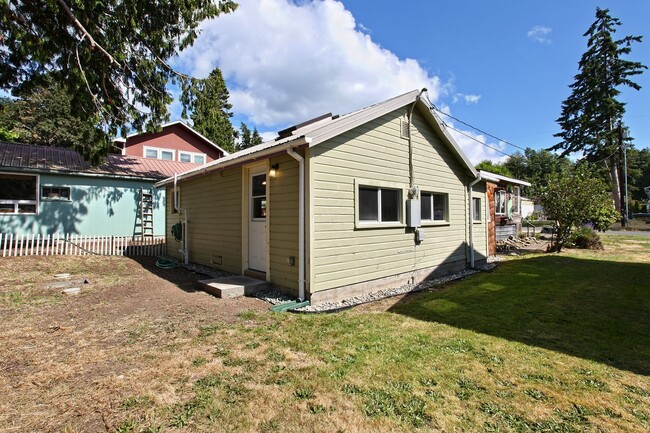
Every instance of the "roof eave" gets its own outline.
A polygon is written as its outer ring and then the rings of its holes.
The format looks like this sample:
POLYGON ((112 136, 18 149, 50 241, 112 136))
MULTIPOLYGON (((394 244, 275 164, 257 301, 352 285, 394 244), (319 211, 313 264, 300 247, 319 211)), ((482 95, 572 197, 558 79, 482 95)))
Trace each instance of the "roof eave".
MULTIPOLYGON (((285 151, 290 148, 296 149, 309 145, 310 139, 304 136, 300 136, 275 146, 268 147, 259 151, 243 155, 240 157, 230 159, 222 158, 197 168, 177 175, 176 180, 185 180, 212 172, 236 166, 257 160, 267 158, 271 156, 285 151)), ((170 177, 158 182, 154 186, 158 188, 173 183, 175 177, 170 177)))

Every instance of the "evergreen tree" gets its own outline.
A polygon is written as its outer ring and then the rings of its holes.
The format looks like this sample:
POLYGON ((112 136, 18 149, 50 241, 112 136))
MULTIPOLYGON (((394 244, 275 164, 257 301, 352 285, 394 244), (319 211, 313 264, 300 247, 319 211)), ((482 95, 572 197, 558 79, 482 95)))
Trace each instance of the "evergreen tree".
POLYGON ((238 134, 230 122, 232 105, 228 101, 229 93, 220 70, 216 67, 205 80, 198 80, 192 84, 192 88, 187 91, 182 98, 186 108, 183 113, 183 117, 187 115, 187 110, 191 110, 190 118, 192 119, 194 128, 213 142, 229 152, 235 152, 235 139, 238 134))
POLYGON ((554 174, 565 175, 572 169, 574 164, 567 157, 561 157, 547 150, 541 150, 537 151, 531 148, 527 148, 523 154, 519 151, 510 156, 503 164, 512 174, 513 177, 530 182, 532 186, 527 189, 527 194, 532 198, 538 199, 540 192, 547 184, 547 179, 549 175, 554 174))
POLYGON ((77 1, 65 0, 2 0, 0 4, 0 89, 11 91, 14 96, 26 95, 36 88, 47 86, 48 80, 65 86, 71 96, 71 112, 75 117, 96 119, 102 125, 103 141, 96 144, 101 152, 106 152, 109 135, 114 137, 120 129, 153 130, 169 118, 167 106, 173 99, 166 86, 171 81, 182 85, 186 91, 198 82, 176 72, 168 65, 168 61, 196 41, 201 22, 235 10, 237 4, 231 0, 160 0, 152 1, 130 0, 77 1))
POLYGON ((7 133, 5 139, 22 143, 71 148, 83 154, 93 163, 98 163, 109 150, 104 147, 98 147, 97 143, 102 141, 104 134, 97 123, 93 123, 92 118, 79 118, 72 113, 71 102, 72 98, 61 85, 51 84, 47 87, 37 88, 20 98, 14 99, 4 98, 0 99, 0 129, 4 129, 7 133))
POLYGON ((262 138, 256 128, 255 126, 252 133, 250 129, 243 121, 240 126, 240 136, 241 140, 238 146, 238 150, 242 150, 262 143, 263 142, 262 138))
POLYGON ((625 103, 618 100, 621 85, 639 90, 640 86, 630 78, 641 73, 647 67, 638 62, 629 61, 622 58, 631 52, 631 47, 634 42, 641 42, 641 36, 628 36, 614 41, 612 36, 621 22, 609 14, 609 10, 597 8, 595 21, 583 36, 588 37, 587 50, 582 56, 579 65, 579 71, 570 87, 572 91, 570 95, 562 104, 561 116, 557 119, 562 131, 554 135, 563 140, 549 150, 562 150, 562 156, 576 152, 582 152, 587 161, 606 164, 617 210, 621 209, 620 191, 618 169, 619 160, 618 151, 619 141, 616 126, 625 113, 625 103))

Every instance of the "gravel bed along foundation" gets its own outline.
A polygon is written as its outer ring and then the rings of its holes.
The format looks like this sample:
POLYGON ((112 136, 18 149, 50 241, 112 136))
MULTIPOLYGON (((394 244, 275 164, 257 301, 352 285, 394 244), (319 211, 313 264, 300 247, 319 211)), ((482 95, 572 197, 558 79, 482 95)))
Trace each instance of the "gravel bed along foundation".
POLYGON ((411 292, 416 292, 423 291, 450 281, 461 279, 482 271, 490 271, 496 267, 496 263, 490 263, 473 269, 464 270, 450 275, 424 281, 418 285, 406 284, 400 287, 382 290, 377 292, 361 296, 354 297, 337 302, 327 302, 314 306, 310 305, 293 311, 304 313, 312 313, 331 312, 395 296, 411 292))

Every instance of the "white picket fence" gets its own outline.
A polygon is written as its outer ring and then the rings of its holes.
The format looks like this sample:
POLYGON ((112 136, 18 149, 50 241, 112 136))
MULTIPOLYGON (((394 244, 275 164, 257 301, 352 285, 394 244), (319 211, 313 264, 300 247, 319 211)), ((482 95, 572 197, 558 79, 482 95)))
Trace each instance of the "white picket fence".
POLYGON ((17 235, 0 233, 0 247, 2 257, 42 255, 43 256, 54 255, 78 255, 127 256, 155 256, 164 255, 166 250, 165 236, 157 236, 143 240, 139 237, 123 236, 92 236, 72 234, 59 234, 47 235, 35 234, 17 235))

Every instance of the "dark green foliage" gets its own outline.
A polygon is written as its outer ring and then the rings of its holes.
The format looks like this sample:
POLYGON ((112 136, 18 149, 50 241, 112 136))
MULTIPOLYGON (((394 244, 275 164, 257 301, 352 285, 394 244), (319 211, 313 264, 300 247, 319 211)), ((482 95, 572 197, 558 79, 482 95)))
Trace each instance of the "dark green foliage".
POLYGON ((240 136, 241 140, 237 147, 237 150, 241 150, 252 147, 259 144, 263 142, 262 138, 255 127, 252 132, 246 124, 242 121, 240 128, 240 136))
POLYGON ((625 111, 625 104, 618 100, 621 85, 639 90, 640 86, 631 80, 633 76, 641 74, 647 67, 638 62, 629 61, 622 58, 631 52, 631 47, 634 42, 641 42, 641 36, 628 36, 614 41, 612 36, 621 21, 609 15, 609 10, 597 8, 595 21, 583 36, 588 37, 587 48, 579 63, 579 71, 570 87, 573 93, 563 102, 561 116, 557 119, 562 131, 555 135, 563 140, 550 149, 561 150, 563 155, 575 152, 584 152, 586 159, 594 160, 606 157, 615 150, 618 139, 615 123, 622 118, 625 111))
POLYGON ((538 198, 541 190, 547 185, 547 177, 552 174, 565 174, 570 172, 574 165, 568 158, 559 156, 547 150, 541 150, 537 151, 528 147, 523 153, 517 152, 509 157, 503 164, 505 168, 507 168, 514 178, 524 180, 531 183, 531 187, 527 188, 527 196, 534 198, 538 198))
POLYGON ((230 122, 232 105, 228 101, 229 93, 220 70, 216 67, 205 80, 191 80, 187 82, 181 100, 184 105, 183 117, 187 116, 187 110, 191 111, 190 117, 193 122, 193 127, 217 145, 229 152, 235 152, 234 144, 237 133, 230 122))
POLYGON ((603 250, 604 247, 600 238, 596 232, 595 232, 590 224, 585 224, 576 229, 572 234, 569 242, 576 246, 578 248, 584 249, 603 250))
POLYGON ((548 216, 557 222, 557 235, 552 249, 559 252, 569 240, 576 227, 580 226, 584 222, 589 222, 596 230, 606 230, 618 218, 618 214, 613 206, 610 193, 602 180, 594 176, 584 165, 576 169, 572 175, 568 176, 553 174, 547 178, 547 184, 540 194, 542 204, 548 216))
POLYGON ((66 90, 64 86, 52 83, 45 87, 39 87, 19 98, 14 99, 4 98, 0 100, 0 127, 5 129, 8 133, 7 140, 31 144, 70 148, 82 154, 93 163, 98 163, 109 150, 109 143, 108 138, 94 118, 86 116, 80 117, 74 114, 72 107, 72 97, 66 90))
POLYGON ((631 52, 631 45, 642 40, 641 36, 629 36, 616 40, 612 36, 621 22, 609 15, 609 10, 597 8, 595 21, 584 35, 588 37, 587 50, 583 55, 579 63, 579 72, 570 86, 571 94, 562 104, 561 116, 557 120, 562 131, 554 135, 563 140, 549 149, 554 150, 561 150, 563 155, 579 152, 583 154, 586 161, 599 163, 606 166, 616 209, 621 210, 622 194, 621 167, 622 119, 625 112, 625 103, 619 101, 620 87, 628 87, 639 91, 640 86, 632 80, 633 76, 641 74, 647 67, 639 62, 635 62, 623 59, 631 52))
MULTIPOLYGON (((64 86, 67 93, 71 95, 71 114, 78 118, 88 118, 101 125, 107 134, 113 136, 121 129, 152 130, 168 118, 167 105, 173 100, 166 84, 174 81, 186 90, 197 84, 188 77, 178 74, 166 63, 183 49, 192 45, 198 36, 200 22, 234 10, 237 6, 232 0, 186 0, 181 2, 173 0, 142 1, 132 0, 81 1, 49 0, 6 0, 0 3, 0 88, 11 91, 16 96, 26 95, 50 82, 64 86)), ((108 151, 104 147, 99 153, 108 151)))
POLYGON ((512 174, 506 165, 502 163, 496 163, 492 161, 488 160, 484 160, 480 162, 474 167, 478 170, 482 170, 501 175, 510 177, 514 176, 512 174))

